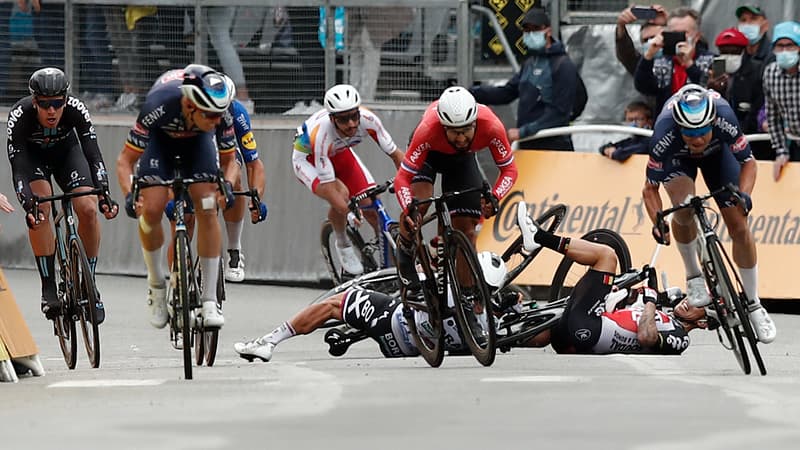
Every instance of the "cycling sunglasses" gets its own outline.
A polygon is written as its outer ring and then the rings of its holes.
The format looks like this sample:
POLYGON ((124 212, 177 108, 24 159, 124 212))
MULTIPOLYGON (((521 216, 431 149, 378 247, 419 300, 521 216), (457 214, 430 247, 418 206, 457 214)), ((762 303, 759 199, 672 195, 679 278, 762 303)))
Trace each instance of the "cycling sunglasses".
POLYGON ((224 113, 209 112, 198 109, 197 111, 205 118, 210 120, 214 120, 219 118, 223 116, 224 113))
POLYGON ((63 98, 45 99, 35 99, 38 106, 44 109, 48 109, 51 107, 58 109, 64 106, 66 102, 66 98, 62 97, 63 98))
POLYGON ((688 137, 696 137, 703 136, 711 130, 711 125, 707 125, 707 126, 700 128, 695 129, 681 128, 680 131, 681 134, 688 137))
POLYGON ((360 110, 357 109, 351 113, 347 114, 337 114, 333 115, 334 121, 341 125, 345 125, 352 121, 357 122, 360 118, 360 110))

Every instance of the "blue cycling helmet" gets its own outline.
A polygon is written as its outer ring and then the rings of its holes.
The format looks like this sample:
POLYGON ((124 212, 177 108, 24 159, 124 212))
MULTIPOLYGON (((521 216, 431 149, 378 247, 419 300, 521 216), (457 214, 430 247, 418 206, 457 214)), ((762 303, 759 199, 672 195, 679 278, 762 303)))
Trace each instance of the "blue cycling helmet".
POLYGON ((695 134, 703 134, 708 131, 710 127, 716 119, 717 116, 715 103, 710 91, 696 84, 688 84, 680 89, 676 94, 674 102, 672 106, 672 114, 675 121, 680 127, 686 130, 696 130, 695 134))
POLYGON ((184 70, 184 77, 181 89, 183 95, 190 99, 198 108, 204 111, 216 113, 222 113, 226 111, 230 105, 233 96, 227 82, 224 74, 218 72, 207 66, 198 64, 189 64, 184 70))

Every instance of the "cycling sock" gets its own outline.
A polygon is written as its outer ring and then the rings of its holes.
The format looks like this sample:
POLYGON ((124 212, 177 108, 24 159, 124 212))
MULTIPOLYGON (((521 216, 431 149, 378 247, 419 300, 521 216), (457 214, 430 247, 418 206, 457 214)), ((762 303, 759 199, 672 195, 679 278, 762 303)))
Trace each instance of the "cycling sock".
POLYGON ((142 249, 147 272, 147 276, 149 284, 154 287, 162 287, 165 285, 165 281, 164 271, 162 265, 162 249, 158 247, 158 249, 150 251, 142 249))
POLYGON ((688 243, 675 242, 684 263, 687 279, 691 279, 700 276, 702 273, 697 260, 697 247, 698 243, 696 237, 695 239, 688 243))
POLYGON ((757 284, 758 274, 757 264, 751 268, 738 268, 745 293, 751 304, 760 304, 760 300, 758 296, 757 284))
POLYGON ((340 232, 336 231, 334 231, 335 239, 336 243, 334 244, 339 248, 344 248, 349 247, 352 245, 349 239, 344 231, 340 232))
POLYGON ((269 334, 265 336, 263 339, 276 345, 282 341, 292 337, 296 335, 295 331, 289 322, 284 322, 269 334))
POLYGON ((98 257, 94 256, 96 257, 91 257, 87 258, 93 278, 95 277, 96 271, 97 261, 98 257))
POLYGON ((202 302, 212 301, 216 302, 216 289, 218 280, 219 262, 219 257, 201 257, 199 259, 200 270, 202 271, 202 280, 201 293, 200 297, 202 302))
POLYGON ((241 250, 241 238, 244 221, 243 219, 238 221, 234 222, 225 221, 225 225, 227 236, 228 249, 241 250))
POLYGON ((563 254, 567 252, 569 248, 569 244, 571 240, 569 237, 563 237, 553 234, 541 229, 539 229, 534 236, 534 241, 540 244, 544 247, 551 249, 563 254))
POLYGON ((41 281, 43 296, 46 292, 51 293, 56 293, 55 277, 54 276, 55 254, 39 256, 35 258, 41 281))

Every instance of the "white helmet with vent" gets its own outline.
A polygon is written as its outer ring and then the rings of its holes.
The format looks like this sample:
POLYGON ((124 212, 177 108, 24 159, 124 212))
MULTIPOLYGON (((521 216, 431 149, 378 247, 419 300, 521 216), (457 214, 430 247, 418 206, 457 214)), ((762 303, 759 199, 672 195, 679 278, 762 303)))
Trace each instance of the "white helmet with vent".
POLYGON ((472 94, 465 88, 457 86, 447 88, 441 95, 437 107, 437 111, 439 118, 441 124, 448 127, 463 127, 471 124, 477 119, 478 111, 477 104, 472 94))

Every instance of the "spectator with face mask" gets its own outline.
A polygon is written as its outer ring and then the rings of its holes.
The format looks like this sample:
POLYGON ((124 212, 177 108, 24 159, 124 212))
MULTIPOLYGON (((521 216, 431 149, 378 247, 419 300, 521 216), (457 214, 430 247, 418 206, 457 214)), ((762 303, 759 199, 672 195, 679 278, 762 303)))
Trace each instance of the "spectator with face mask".
POLYGON ((800 46, 800 23, 792 21, 786 21, 775 26, 772 42, 776 60, 766 66, 763 76, 763 86, 768 127, 772 147, 776 154, 773 170, 773 176, 775 180, 779 179, 782 167, 790 161, 800 161, 800 79, 798 67, 800 46))
POLYGON ((643 23, 640 28, 639 37, 639 46, 635 45, 627 29, 626 25, 632 24, 639 19, 633 13, 630 7, 625 8, 620 14, 617 19, 617 25, 615 33, 615 44, 616 56, 618 60, 625 68, 628 73, 633 76, 639 59, 648 49, 651 44, 651 40, 660 33, 667 21, 667 11, 660 5, 651 5, 651 8, 656 11, 656 18, 643 23))
MULTIPOLYGON (((717 37, 715 43, 720 53, 719 58, 725 59, 725 68, 724 73, 716 73, 712 70, 708 86, 721 94, 729 102, 735 113, 742 129, 745 134, 751 134, 758 133, 758 113, 764 101, 762 85, 760 81, 763 70, 762 64, 755 58, 746 58, 746 50, 749 44, 748 38, 736 28, 730 28, 722 31, 717 37)), ((758 159, 774 159, 774 154, 766 141, 751 142, 754 156, 758 159)))
POLYGON ((771 25, 760 7, 752 5, 744 5, 737 8, 735 12, 738 22, 737 28, 748 40, 748 45, 746 46, 744 60, 753 59, 765 66, 767 62, 771 61, 772 55, 770 41, 767 33, 771 25))
MULTIPOLYGON (((634 154, 647 154, 649 151, 649 136, 642 136, 634 135, 628 138, 612 143, 605 144, 599 148, 599 152, 603 155, 609 158, 620 162, 624 162, 634 154)), ((648 104, 642 101, 635 101, 628 104, 625 109, 625 125, 637 128, 652 129, 653 123, 653 115, 652 110, 648 104)))

